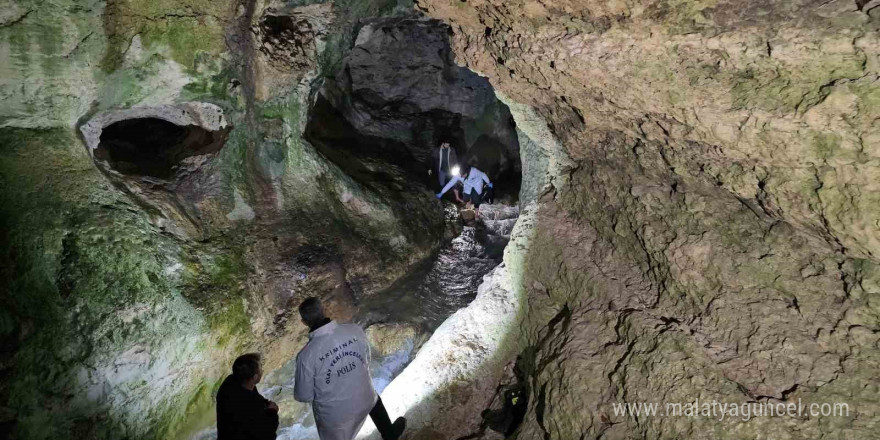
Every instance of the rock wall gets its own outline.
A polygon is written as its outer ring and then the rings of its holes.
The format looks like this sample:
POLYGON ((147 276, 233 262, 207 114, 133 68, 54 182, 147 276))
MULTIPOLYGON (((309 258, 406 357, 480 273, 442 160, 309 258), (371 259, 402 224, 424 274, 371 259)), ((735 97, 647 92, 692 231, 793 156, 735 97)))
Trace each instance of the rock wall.
POLYGON ((517 181, 520 175, 519 146, 512 117, 507 107, 497 99, 488 81, 471 71, 456 65, 452 59, 447 26, 436 20, 411 15, 403 17, 382 18, 368 21, 360 30, 354 46, 338 72, 325 80, 310 110, 305 137, 349 174, 364 182, 390 185, 397 194, 407 194, 406 188, 414 183, 436 185, 436 176, 430 177, 426 174, 432 150, 442 142, 448 142, 457 152, 459 163, 474 163, 494 180, 517 181))
MULTIPOLYGON (((817 0, 451 1, 419 0, 416 7, 450 25, 458 62, 487 76, 515 117, 524 173, 522 201, 532 203, 516 232, 505 263, 488 281, 474 307, 455 316, 404 374, 388 390, 401 396, 394 410, 411 410, 418 438, 492 434, 478 415, 514 361, 527 387, 528 410, 517 432, 520 438, 871 438, 876 430, 880 272, 878 149, 880 112, 878 9, 877 1, 817 0), (611 403, 758 402, 848 403, 846 417, 736 418, 627 416, 614 413, 611 403), (444 368, 428 354, 462 356, 444 368), (406 383, 424 384, 415 396, 406 383)), ((317 78, 339 72, 364 18, 406 12, 407 2, 352 0, 322 2, 163 0, 11 0, 0 12, 0 241, 4 285, 0 299, 0 436, 16 438, 172 438, 205 425, 213 392, 235 353, 263 350, 270 370, 291 357, 304 335, 291 310, 301 297, 317 292, 327 299, 335 316, 347 316, 355 299, 379 290, 435 249, 443 228, 429 194, 409 197, 407 206, 351 177, 302 138, 317 78), (101 139, 106 127, 133 118, 160 118, 206 143, 179 149, 146 175, 102 151, 131 144, 124 136, 101 139)))
POLYGON ((335 317, 350 315, 354 300, 382 289, 438 247, 443 231, 441 209, 428 194, 407 206, 356 182, 301 138, 312 84, 324 71, 336 71, 363 18, 392 14, 409 9, 406 2, 385 1, 297 2, 240 1, 16 0, 5 3, 0 18, 0 254, 4 286, 0 295, 0 438, 175 438, 211 423, 212 395, 236 354, 261 350, 268 370, 279 366, 296 352, 306 331, 294 315, 299 299, 316 294, 326 298, 335 317), (159 157, 154 163, 141 150, 166 141, 176 145, 154 150, 159 157), (146 144, 135 136, 157 136, 146 144))
POLYGON ((535 163, 523 152, 524 163, 550 170, 542 180, 524 165, 523 199, 538 198, 534 235, 524 262, 527 311, 518 366, 526 372, 531 401, 517 438, 870 438, 876 432, 878 353, 878 268, 880 95, 877 2, 813 1, 640 0, 631 2, 579 1, 549 2, 474 0, 452 2, 420 0, 416 7, 451 25, 458 63, 483 73, 509 102, 525 145, 536 145, 535 163), (850 411, 846 417, 773 417, 741 418, 627 416, 613 413, 612 402, 699 402, 848 403, 850 411))

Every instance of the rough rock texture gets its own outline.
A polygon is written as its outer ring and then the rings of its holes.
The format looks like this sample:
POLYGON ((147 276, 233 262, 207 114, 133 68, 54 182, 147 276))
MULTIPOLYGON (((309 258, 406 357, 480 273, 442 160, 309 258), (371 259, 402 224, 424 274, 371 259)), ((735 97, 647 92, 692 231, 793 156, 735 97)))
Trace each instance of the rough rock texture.
POLYGON ((399 324, 376 324, 367 328, 365 332, 370 343, 371 355, 374 357, 384 357, 404 349, 408 344, 412 344, 416 351, 425 341, 427 335, 423 333, 419 327, 413 325, 399 324))
MULTIPOLYGON (((161 214, 156 216, 155 222, 181 238, 198 237, 205 232, 198 221, 193 221, 199 214, 198 205, 205 203, 212 185, 204 185, 209 170, 218 153, 225 145, 231 128, 224 117, 222 109, 212 104, 198 103, 184 103, 180 105, 167 105, 152 107, 137 107, 120 111, 99 113, 80 128, 87 151, 98 167, 113 182, 135 196, 138 200, 161 214)), ((240 194, 237 193, 236 204, 246 206, 240 194)))
MULTIPOLYGON (((524 163, 522 200, 530 204, 513 230, 504 265, 488 277, 476 302, 447 321, 386 393, 390 412, 409 414, 414 438, 496 437, 479 411, 490 406, 513 361, 523 375, 529 409, 516 434, 521 439, 628 438, 876 438, 880 366, 880 233, 880 114, 878 2, 858 0, 565 0, 550 2, 487 0, 419 0, 418 7, 449 25, 457 61, 488 76, 515 118, 517 132, 480 128, 487 108, 470 113, 474 126, 508 146, 517 140, 524 163), (847 403, 851 411, 844 417, 709 418, 615 415, 611 403, 696 401, 847 403)), ((455 99, 485 93, 486 83, 471 91, 446 88, 458 74, 430 21, 408 19, 363 27, 360 19, 402 12, 407 2, 354 0, 327 2, 167 0, 9 0, 0 11, 0 271, 0 436, 18 438, 171 438, 210 425, 211 397, 235 353, 263 350, 269 369, 282 365, 301 344, 304 329, 291 318, 292 306, 306 294, 326 297, 334 317, 351 315, 354 301, 386 286, 436 247, 443 230, 439 205, 415 188, 399 199, 364 173, 382 168, 364 158, 378 156, 412 174, 431 140, 443 124, 419 127, 396 115, 424 113, 419 103, 450 95, 450 102, 430 103, 444 117, 466 113, 455 99), (88 153, 90 126, 110 130, 109 119, 139 114, 198 138, 232 128, 198 148, 173 149, 158 165, 88 153), (393 70, 378 78, 390 93, 359 93, 371 79, 350 68, 401 59, 410 47, 393 41, 401 26, 413 26, 440 52, 418 53, 412 69, 436 81, 396 82, 393 70), (364 145, 387 147, 389 154, 366 154, 347 142, 328 143, 325 129, 319 151, 301 136, 322 105, 345 116, 336 120, 396 136, 364 145), (184 120, 168 112, 191 104, 221 110, 225 124, 184 120), (395 59, 366 56, 370 48, 396 48, 395 59), (360 155, 360 168, 341 159, 342 154, 360 155), (333 77, 318 94, 319 76, 333 77)), ((457 138, 477 143, 466 122, 457 138)), ((302 410, 284 403, 283 415, 302 410)))
POLYGON ((425 192, 420 202, 405 206, 356 182, 302 139, 311 84, 324 71, 335 71, 347 53, 357 21, 407 7, 394 1, 347 1, 306 5, 284 2, 176 0, 52 1, 15 0, 4 3, 0 17, 0 265, 5 282, 0 293, 0 438, 173 438, 212 424, 212 396, 237 353, 262 351, 269 371, 285 363, 300 345, 305 329, 292 315, 299 300, 308 295, 324 296, 334 317, 351 316, 354 301, 384 288, 439 246, 443 230, 441 207, 425 192))
POLYGON ((472 0, 457 2, 422 0, 416 6, 453 26, 455 51, 461 63, 484 74, 509 101, 521 133, 540 147, 533 156, 551 176, 524 186, 524 198, 539 198, 535 237, 524 260, 528 307, 520 364, 527 372, 532 401, 517 438, 870 438, 876 434, 879 390, 873 380, 880 372, 878 293, 880 134, 880 68, 876 5, 850 1, 714 1, 682 0, 519 2, 472 0), (766 417, 717 420, 710 417, 655 417, 614 415, 612 402, 692 402, 696 399, 731 403, 760 402, 848 403, 851 412, 845 417, 766 417))
POLYGON ((378 181, 392 184, 396 191, 416 181, 425 182, 430 151, 442 141, 448 141, 458 151, 459 162, 473 161, 493 178, 520 177, 519 147, 514 125, 508 108, 497 100, 488 80, 454 64, 449 47, 448 27, 435 20, 403 17, 369 21, 359 32, 356 43, 339 72, 332 78, 326 79, 311 109, 305 135, 312 143, 349 173, 366 182, 378 181))
MULTIPOLYGON (((508 289, 512 285, 518 285, 516 272, 512 274, 505 266, 500 266, 484 278, 474 301, 448 318, 432 335, 405 370, 383 391, 382 398, 390 414, 406 416, 410 438, 420 439, 443 438, 459 438, 470 433, 471 428, 480 424, 480 411, 489 405, 505 365, 517 346, 513 330, 522 311, 521 289, 508 289)), ((373 423, 368 419, 357 438, 380 439, 373 423)), ((527 237, 521 232, 516 240, 523 247, 527 237)), ((522 224, 532 226, 526 219, 522 224)))

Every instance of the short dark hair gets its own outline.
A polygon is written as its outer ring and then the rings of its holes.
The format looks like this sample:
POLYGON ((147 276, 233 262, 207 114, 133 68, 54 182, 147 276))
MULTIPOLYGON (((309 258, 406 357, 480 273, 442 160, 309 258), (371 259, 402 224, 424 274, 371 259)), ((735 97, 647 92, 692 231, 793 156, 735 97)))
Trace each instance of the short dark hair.
POLYGON ((233 375, 238 381, 243 382, 255 376, 260 369, 261 357, 259 353, 247 353, 236 358, 233 364, 232 369, 233 375))
POLYGON ((298 308, 299 313, 302 319, 307 325, 311 327, 318 324, 326 318, 321 301, 316 297, 309 297, 300 304, 298 308))
POLYGON ((469 164, 465 164, 461 166, 459 171, 461 175, 465 175, 468 174, 471 169, 471 165, 469 164))

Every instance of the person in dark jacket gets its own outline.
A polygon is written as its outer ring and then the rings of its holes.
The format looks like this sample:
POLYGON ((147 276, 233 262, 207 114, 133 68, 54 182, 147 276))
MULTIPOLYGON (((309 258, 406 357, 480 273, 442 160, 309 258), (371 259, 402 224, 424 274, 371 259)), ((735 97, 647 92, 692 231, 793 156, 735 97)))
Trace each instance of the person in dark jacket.
POLYGON ((233 363, 232 372, 224 381, 220 387, 217 396, 217 427, 218 433, 217 440, 276 440, 276 431, 279 425, 278 406, 274 403, 264 398, 256 388, 256 384, 260 382, 262 375, 260 354, 250 353, 238 357, 233 363))
POLYGON ((458 163, 458 159, 454 149, 450 147, 449 142, 443 142, 440 146, 432 151, 431 162, 431 166, 428 171, 428 175, 436 175, 438 180, 439 186, 442 189, 446 184, 453 177, 451 171, 458 163))

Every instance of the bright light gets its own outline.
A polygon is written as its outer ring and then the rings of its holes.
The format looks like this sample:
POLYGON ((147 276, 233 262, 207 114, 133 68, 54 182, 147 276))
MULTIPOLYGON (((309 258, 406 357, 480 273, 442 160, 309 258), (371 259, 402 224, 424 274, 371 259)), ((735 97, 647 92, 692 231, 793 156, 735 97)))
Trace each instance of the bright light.
MULTIPOLYGON (((408 432, 415 432, 426 426, 433 426, 436 416, 446 420, 464 420, 472 415, 474 405, 469 403, 486 396, 478 394, 486 390, 495 389, 507 364, 518 346, 510 338, 523 318, 520 313, 524 289, 515 288, 519 275, 512 275, 507 267, 499 266, 488 274, 478 289, 477 297, 466 307, 457 311, 443 322, 419 350, 412 361, 383 391, 381 397, 391 418, 406 416, 408 432), (469 394, 473 391, 475 400, 461 400, 469 394)), ((356 440, 380 440, 372 421, 368 417, 356 440)), ((518 234, 511 244, 523 243, 518 234)))
POLYGON ((451 172, 453 176, 459 176, 460 172, 460 167, 456 165, 451 169, 451 172))

